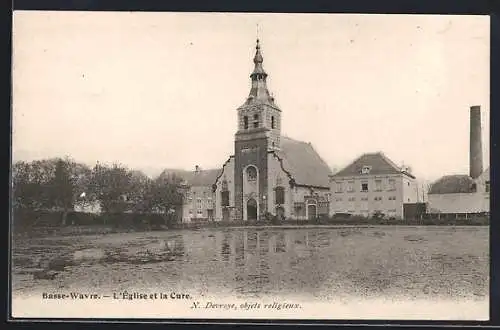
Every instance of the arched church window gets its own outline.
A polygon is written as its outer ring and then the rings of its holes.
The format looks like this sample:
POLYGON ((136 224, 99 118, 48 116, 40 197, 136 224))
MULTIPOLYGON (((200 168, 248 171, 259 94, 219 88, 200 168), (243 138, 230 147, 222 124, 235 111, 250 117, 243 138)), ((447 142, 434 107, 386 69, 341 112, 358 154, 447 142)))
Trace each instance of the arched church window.
POLYGON ((283 185, 282 184, 282 180, 283 181, 281 177, 277 177, 276 181, 276 185, 279 186, 283 185))
POLYGON ((275 204, 280 205, 286 204, 285 203, 285 192, 283 187, 280 186, 275 188, 275 204))
POLYGON ((224 206, 229 206, 229 191, 221 191, 221 206, 226 207, 224 206))
POLYGON ((255 167, 253 166, 249 166, 246 171, 247 172, 247 176, 248 180, 256 180, 257 178, 257 171, 255 167))
POLYGON ((274 129, 275 127, 275 123, 274 116, 271 116, 271 128, 274 129))
POLYGON ((230 205, 229 202, 229 197, 228 184, 227 180, 224 179, 222 182, 221 201, 221 206, 225 207, 230 205))
POLYGON ((259 124, 259 116, 258 114, 254 114, 254 118, 253 116, 254 122, 254 128, 258 128, 259 124))
POLYGON ((248 129, 248 117, 246 116, 243 117, 244 125, 244 129, 248 129))

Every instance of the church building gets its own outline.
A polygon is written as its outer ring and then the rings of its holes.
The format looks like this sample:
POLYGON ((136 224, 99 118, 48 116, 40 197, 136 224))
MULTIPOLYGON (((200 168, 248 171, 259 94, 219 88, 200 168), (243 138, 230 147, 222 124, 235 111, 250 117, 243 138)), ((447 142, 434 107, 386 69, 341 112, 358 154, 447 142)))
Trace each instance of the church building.
MULTIPOLYGON (((259 221, 264 219, 267 213, 297 220, 314 218, 323 215, 328 215, 330 198, 329 177, 332 173, 329 167, 319 155, 310 143, 295 140, 282 135, 281 122, 283 113, 268 90, 266 81, 268 76, 263 67, 263 57, 258 39, 254 59, 254 71, 250 74, 251 86, 247 99, 236 111, 238 123, 234 141, 234 154, 229 157, 220 170, 207 170, 211 173, 218 173, 212 183, 212 194, 209 198, 214 203, 206 203, 214 209, 207 213, 215 221, 259 221)), ((188 198, 186 207, 193 209, 193 213, 183 212, 183 221, 191 221, 188 215, 196 216, 193 205, 194 199, 188 198)), ((185 180, 188 187, 187 194, 190 198, 193 192, 199 190, 195 181, 185 180)), ((201 209, 198 214, 206 214, 201 209)), ((202 169, 198 175, 203 175, 202 169)), ((200 205, 206 205, 202 201, 200 205)))

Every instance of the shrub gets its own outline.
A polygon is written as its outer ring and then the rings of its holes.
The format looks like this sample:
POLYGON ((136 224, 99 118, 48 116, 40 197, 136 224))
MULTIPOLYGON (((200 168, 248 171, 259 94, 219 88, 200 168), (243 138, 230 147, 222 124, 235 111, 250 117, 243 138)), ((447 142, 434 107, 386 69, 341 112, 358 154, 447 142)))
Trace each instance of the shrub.
POLYGON ((330 219, 329 215, 325 214, 322 214, 320 215, 314 219, 314 222, 317 224, 326 224, 330 223, 330 219))
POLYGON ((266 212, 264 215, 264 221, 272 221, 275 216, 271 213, 270 212, 266 212))
POLYGON ((274 225, 278 225, 282 223, 282 219, 280 217, 276 216, 272 216, 271 219, 271 223, 274 225))

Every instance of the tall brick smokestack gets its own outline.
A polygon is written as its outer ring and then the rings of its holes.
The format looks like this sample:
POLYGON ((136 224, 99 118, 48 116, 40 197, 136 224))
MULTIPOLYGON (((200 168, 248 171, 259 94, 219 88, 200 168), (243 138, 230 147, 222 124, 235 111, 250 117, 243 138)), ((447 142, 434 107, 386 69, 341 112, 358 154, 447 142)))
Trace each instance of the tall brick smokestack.
POLYGON ((470 166, 469 164, 470 176, 472 178, 477 178, 483 171, 482 148, 481 121, 481 111, 480 106, 471 106, 470 109, 470 166))

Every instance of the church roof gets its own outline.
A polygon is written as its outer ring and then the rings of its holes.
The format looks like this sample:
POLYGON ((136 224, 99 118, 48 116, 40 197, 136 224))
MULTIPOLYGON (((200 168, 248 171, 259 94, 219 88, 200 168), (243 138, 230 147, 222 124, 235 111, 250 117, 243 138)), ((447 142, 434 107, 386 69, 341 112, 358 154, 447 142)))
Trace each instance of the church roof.
POLYGON ((332 173, 329 167, 319 155, 310 143, 299 141, 286 137, 282 136, 280 145, 281 150, 277 151, 277 155, 281 159, 284 170, 290 173, 296 184, 301 185, 320 187, 329 187, 329 177, 332 173))
POLYGON ((361 174, 363 167, 368 166, 370 167, 369 175, 378 175, 397 174, 404 173, 412 177, 414 177, 410 174, 405 172, 384 154, 381 152, 376 152, 374 153, 366 153, 362 155, 350 164, 332 176, 335 177, 357 176, 361 174))
POLYGON ((428 194, 440 194, 463 193, 469 193, 474 192, 473 186, 474 180, 470 176, 466 175, 448 175, 442 177, 432 184, 428 194))

